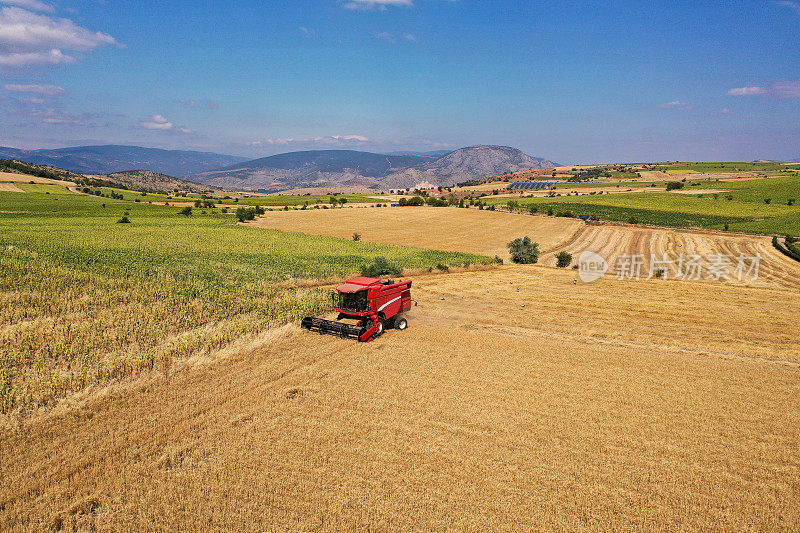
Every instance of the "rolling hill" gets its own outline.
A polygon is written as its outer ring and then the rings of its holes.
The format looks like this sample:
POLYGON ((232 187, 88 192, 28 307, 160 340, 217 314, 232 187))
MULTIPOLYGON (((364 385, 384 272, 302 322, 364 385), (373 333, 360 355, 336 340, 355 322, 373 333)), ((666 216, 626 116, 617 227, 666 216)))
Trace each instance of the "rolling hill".
POLYGON ((201 184, 160 173, 146 170, 131 170, 95 176, 91 176, 103 181, 121 185, 128 189, 155 192, 171 193, 181 191, 181 192, 208 193, 219 192, 218 188, 205 184, 201 184))
POLYGON ((520 150, 504 146, 488 146, 480 145, 460 149, 452 152, 431 162, 404 170, 386 177, 381 186, 391 189, 417 187, 427 184, 431 186, 450 186, 463 181, 506 173, 534 169, 556 167, 556 163, 545 159, 529 156, 520 150))
POLYGON ((0 158, 11 158, 25 161, 33 164, 54 166, 78 173, 87 174, 106 174, 137 169, 145 169, 155 172, 179 176, 221 168, 245 160, 245 158, 208 152, 172 150, 118 145, 104 145, 100 146, 85 146, 55 149, 25 150, 0 146, 0 158))
POLYGON ((292 152, 235 164, 217 171, 205 172, 188 176, 192 180, 224 188, 246 190, 276 191, 304 187, 370 187, 384 190, 425 186, 449 186, 461 181, 522 170, 555 166, 553 162, 544 159, 532 157, 514 148, 499 146, 473 146, 446 153, 442 156, 409 154, 401 155, 391 155, 345 150, 333 150, 292 152))
POLYGON ((323 150, 284 153, 237 164, 215 171, 192 175, 190 178, 196 181, 220 187, 233 189, 273 191, 304 187, 335 186, 372 187, 379 183, 384 177, 397 171, 434 161, 436 157, 412 155, 390 155, 348 150, 323 150))

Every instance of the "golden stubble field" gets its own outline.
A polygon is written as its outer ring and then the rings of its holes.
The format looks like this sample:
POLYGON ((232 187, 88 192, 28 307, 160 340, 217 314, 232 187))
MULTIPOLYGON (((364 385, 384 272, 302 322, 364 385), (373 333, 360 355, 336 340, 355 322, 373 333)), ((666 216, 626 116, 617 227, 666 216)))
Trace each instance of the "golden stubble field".
POLYGON ((328 210, 283 211, 269 212, 251 224, 259 227, 349 238, 357 231, 365 241, 405 245, 452 251, 471 252, 510 259, 506 244, 515 238, 527 235, 540 244, 540 264, 555 266, 555 255, 562 250, 572 254, 576 263, 579 254, 586 250, 597 252, 609 262, 609 275, 614 275, 617 261, 622 255, 640 254, 643 261, 641 271, 643 278, 649 275, 651 254, 676 261, 680 256, 701 255, 706 262, 715 254, 725 255, 730 263, 728 274, 732 277, 740 254, 749 258, 760 255, 759 278, 750 284, 767 286, 774 283, 789 288, 800 289, 800 265, 775 250, 769 237, 613 224, 590 226, 574 219, 451 208, 360 208, 328 210))
MULTIPOLYGON (((643 276, 649 275, 651 262, 654 254, 656 261, 663 260, 665 256, 676 263, 681 255, 686 259, 693 255, 699 256, 707 263, 716 255, 722 255, 729 264, 726 272, 732 280, 736 278, 734 272, 740 255, 745 257, 745 265, 749 268, 752 257, 759 256, 760 260, 757 279, 753 281, 746 275, 742 276, 745 282, 758 286, 779 286, 800 291, 800 263, 786 257, 774 248, 769 237, 718 233, 707 231, 694 231, 621 225, 605 225, 601 226, 585 226, 539 259, 544 265, 555 265, 555 255, 561 251, 567 251, 577 258, 580 253, 588 250, 599 254, 607 260, 610 266, 609 274, 614 274, 615 264, 625 256, 639 255, 643 263, 641 270, 643 276)), ((700 276, 705 279, 710 274, 707 270, 700 276)), ((676 265, 672 265, 671 276, 675 273, 676 265)))
POLYGON ((392 208, 349 208, 330 210, 278 211, 268 212, 250 224, 259 227, 346 238, 351 238, 354 233, 359 233, 364 241, 410 246, 450 251, 467 252, 510 259, 506 244, 513 239, 527 235, 540 243, 540 249, 544 251, 557 245, 569 238, 584 225, 574 219, 524 215, 473 209, 419 207, 392 208))
POLYGON ((603 280, 590 284, 574 283, 574 272, 536 266, 507 266, 487 271, 425 276, 416 280, 409 330, 388 332, 376 342, 363 344, 282 327, 176 369, 70 401, 59 409, 5 427, 0 435, 0 529, 245 530, 437 529, 502 530, 714 529, 721 530, 797 529, 800 523, 800 339, 797 334, 800 295, 776 285, 757 287, 711 283, 603 280))
POLYGON ((2 191, 25 192, 21 189, 17 190, 10 188, 9 184, 29 183, 58 185, 68 187, 77 185, 71 181, 57 180, 24 174, 20 174, 11 172, 0 172, 0 185, 5 185, 9 188, 0 189, 2 191))

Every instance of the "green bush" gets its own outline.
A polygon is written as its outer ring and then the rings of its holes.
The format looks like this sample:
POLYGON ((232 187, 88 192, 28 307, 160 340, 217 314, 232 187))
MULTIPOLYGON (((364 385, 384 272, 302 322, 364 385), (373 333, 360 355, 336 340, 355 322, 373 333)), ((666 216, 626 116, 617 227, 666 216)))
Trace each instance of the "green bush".
POLYGON ((131 222, 128 217, 123 215, 118 221, 117 219, 117 223, 123 223, 123 224, 131 222))
POLYGON ((419 196, 415 196, 409 199, 404 197, 400 199, 399 204, 401 206, 423 206, 424 202, 423 198, 419 196))
POLYGON ((192 208, 188 206, 180 210, 177 214, 182 215, 187 217, 192 215, 192 208))
POLYGON ((371 265, 362 265, 360 271, 362 276, 369 277, 374 277, 376 278, 383 275, 399 275, 402 273, 402 269, 391 263, 384 256, 377 256, 371 265))
POLYGON ((434 197, 429 197, 426 201, 425 203, 430 206, 435 207, 447 207, 449 204, 449 202, 445 200, 436 198, 434 197))
POLYGON ((556 255, 557 262, 557 266, 562 268, 566 267, 570 265, 572 261, 572 255, 565 251, 561 251, 556 255))
POLYGON ((666 191, 670 191, 674 190, 681 189, 684 187, 684 183, 680 181, 671 181, 666 183, 666 191))
POLYGON ((361 240, 361 234, 356 232, 352 234, 352 240, 357 242, 361 240))
POLYGON ((235 210, 235 215, 240 222, 244 222, 255 219, 256 214, 256 210, 253 208, 248 208, 240 207, 235 210))
POLYGON ((523 238, 517 238, 507 244, 511 254, 513 262, 520 264, 532 264, 538 262, 539 253, 539 247, 538 242, 534 243, 527 235, 523 238))

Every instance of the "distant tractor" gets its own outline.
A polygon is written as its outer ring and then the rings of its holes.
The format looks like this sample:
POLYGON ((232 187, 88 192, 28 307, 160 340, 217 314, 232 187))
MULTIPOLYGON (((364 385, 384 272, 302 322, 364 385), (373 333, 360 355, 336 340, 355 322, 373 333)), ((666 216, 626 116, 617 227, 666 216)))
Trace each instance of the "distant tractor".
POLYGON ((362 342, 370 342, 379 336, 388 328, 403 330, 407 328, 407 320, 403 315, 411 306, 411 281, 398 282, 367 277, 356 277, 337 287, 337 292, 332 295, 334 309, 338 314, 337 320, 333 321, 311 316, 304 318, 301 323, 302 327, 311 331, 317 331, 321 334, 328 334, 357 339, 362 342))

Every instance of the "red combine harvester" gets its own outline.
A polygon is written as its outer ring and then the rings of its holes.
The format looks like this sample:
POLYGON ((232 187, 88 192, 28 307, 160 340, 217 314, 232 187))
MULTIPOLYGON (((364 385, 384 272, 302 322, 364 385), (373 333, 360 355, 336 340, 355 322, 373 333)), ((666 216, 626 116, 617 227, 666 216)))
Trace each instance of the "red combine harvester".
POLYGON ((339 314, 336 321, 327 320, 316 317, 307 317, 302 320, 301 326, 309 330, 351 338, 355 338, 362 342, 369 342, 382 334, 386 328, 406 329, 408 320, 400 314, 410 309, 412 300, 410 295, 411 281, 397 282, 366 277, 356 277, 337 287, 337 292, 332 295, 334 308, 339 314))

